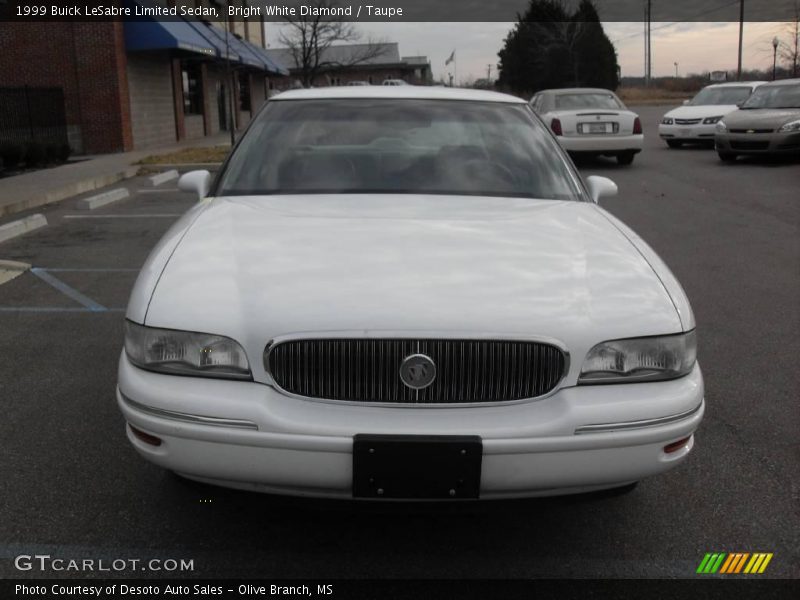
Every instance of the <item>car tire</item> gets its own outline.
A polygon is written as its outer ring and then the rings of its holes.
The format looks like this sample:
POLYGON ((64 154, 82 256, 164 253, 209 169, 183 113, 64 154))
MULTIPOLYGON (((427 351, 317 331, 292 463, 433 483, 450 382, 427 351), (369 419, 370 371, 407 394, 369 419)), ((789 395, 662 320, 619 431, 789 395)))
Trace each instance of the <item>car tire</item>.
POLYGON ((721 161, 728 163, 735 162, 738 156, 734 153, 718 151, 718 155, 721 161))
POLYGON ((635 153, 631 152, 627 152, 625 153, 621 153, 616 156, 618 164, 623 165, 631 165, 634 159, 635 153))
POLYGON ((681 148, 683 144, 679 141, 675 140, 666 140, 666 142, 669 148, 674 149, 681 148))

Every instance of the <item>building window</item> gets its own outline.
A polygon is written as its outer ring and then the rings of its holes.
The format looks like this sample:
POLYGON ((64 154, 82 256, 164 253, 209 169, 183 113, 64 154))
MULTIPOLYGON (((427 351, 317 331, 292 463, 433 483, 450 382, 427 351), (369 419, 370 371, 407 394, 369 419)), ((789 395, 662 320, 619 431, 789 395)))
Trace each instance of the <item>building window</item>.
POLYGON ((239 107, 241 111, 251 111, 250 85, 250 76, 244 73, 239 73, 239 107))
POLYGON ((183 63, 181 72, 183 93, 184 109, 184 114, 189 115, 203 114, 203 98, 200 69, 199 65, 195 65, 183 63))

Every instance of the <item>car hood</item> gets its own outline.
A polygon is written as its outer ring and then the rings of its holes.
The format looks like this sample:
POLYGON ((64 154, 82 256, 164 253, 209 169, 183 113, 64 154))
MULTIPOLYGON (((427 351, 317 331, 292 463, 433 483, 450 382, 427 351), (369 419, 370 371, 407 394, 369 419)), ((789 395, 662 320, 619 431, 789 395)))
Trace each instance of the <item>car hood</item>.
POLYGON ((728 128, 777 128, 789 121, 800 118, 800 109, 740 109, 726 116, 724 120, 728 128))
POLYGON ((493 336, 550 339, 581 353, 605 339, 681 332, 681 322, 668 292, 641 253, 600 208, 591 203, 474 197, 390 195, 293 195, 215 199, 195 220, 174 251, 158 281, 146 312, 146 325, 223 334, 242 342, 254 367, 269 339, 316 332, 320 335, 370 335, 493 336))
POLYGON ((669 111, 663 117, 685 119, 689 119, 706 118, 719 116, 723 116, 737 110, 737 105, 710 105, 682 106, 669 111))

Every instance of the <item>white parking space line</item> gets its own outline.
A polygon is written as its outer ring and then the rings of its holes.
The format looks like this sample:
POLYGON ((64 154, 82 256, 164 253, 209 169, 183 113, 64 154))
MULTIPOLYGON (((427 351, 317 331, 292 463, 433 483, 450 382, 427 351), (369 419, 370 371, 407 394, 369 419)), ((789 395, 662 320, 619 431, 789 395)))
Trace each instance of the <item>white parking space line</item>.
POLYGON ((172 213, 168 214, 124 214, 102 215, 63 215, 63 219, 87 219, 91 218, 98 219, 133 218, 175 218, 183 215, 179 213, 172 213))
POLYGON ((177 188, 165 188, 161 189, 140 189, 135 192, 136 194, 143 193, 160 193, 173 192, 177 192, 182 191, 177 188))

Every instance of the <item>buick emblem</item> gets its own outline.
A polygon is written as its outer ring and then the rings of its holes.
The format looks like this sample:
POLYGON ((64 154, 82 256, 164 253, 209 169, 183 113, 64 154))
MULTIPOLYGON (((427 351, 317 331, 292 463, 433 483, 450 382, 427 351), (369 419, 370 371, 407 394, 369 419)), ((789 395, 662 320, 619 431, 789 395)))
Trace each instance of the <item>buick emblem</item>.
POLYGON ((429 386, 434 382, 437 373, 436 366, 431 358, 423 354, 414 354, 405 358, 400 367, 399 374, 402 381, 407 387, 418 390, 423 389, 429 386))

